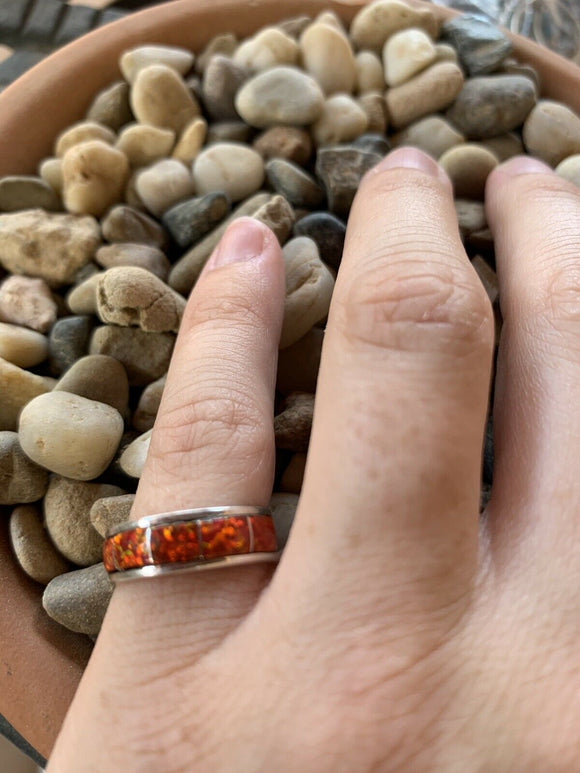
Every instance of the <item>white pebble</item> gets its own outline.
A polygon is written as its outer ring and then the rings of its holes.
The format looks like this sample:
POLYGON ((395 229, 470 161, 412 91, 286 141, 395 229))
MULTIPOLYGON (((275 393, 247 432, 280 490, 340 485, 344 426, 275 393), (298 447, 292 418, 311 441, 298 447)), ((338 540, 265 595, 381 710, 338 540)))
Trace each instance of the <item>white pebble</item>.
POLYGON ((135 185, 137 193, 149 211, 156 216, 160 216, 173 205, 193 194, 195 189, 191 174, 185 165, 179 161, 171 159, 165 159, 140 172, 137 177, 135 185))
POLYGON ((246 198, 260 189, 264 179, 264 163, 261 155, 251 148, 242 144, 232 143, 217 143, 208 147, 199 154, 194 163, 193 174, 197 193, 201 195, 213 192, 220 191, 226 194, 233 203, 246 198))
POLYGON ((183 48, 158 45, 148 45, 131 49, 125 52, 121 57, 119 65, 123 75, 128 82, 132 84, 141 70, 151 65, 160 64, 170 67, 181 75, 185 75, 192 67, 194 60, 194 55, 189 51, 183 48))
POLYGON ((299 46, 294 39, 276 27, 268 27, 263 29, 254 36, 240 45, 233 56, 234 62, 253 73, 259 72, 280 65, 294 65, 298 63, 299 55, 299 46))
POLYGON ((327 99, 324 105, 322 115, 312 127, 313 135, 318 146, 352 141, 365 132, 368 126, 368 116, 361 106, 351 97, 345 94, 337 94, 327 99))
POLYGON ((173 130, 178 133, 201 112, 199 105, 184 81, 175 70, 165 65, 160 64, 148 66, 139 72, 131 90, 130 101, 133 112, 138 121, 142 123, 173 130))
POLYGON ((434 62, 437 58, 437 51, 433 42, 422 29, 412 28, 395 34, 386 41, 383 51, 383 57, 386 83, 392 87, 405 82, 434 62))
POLYGON ((354 55, 349 40, 337 29, 325 23, 314 23, 305 30, 301 36, 300 45, 304 69, 316 79, 325 93, 329 95, 339 92, 353 93, 357 79, 357 70, 354 55))

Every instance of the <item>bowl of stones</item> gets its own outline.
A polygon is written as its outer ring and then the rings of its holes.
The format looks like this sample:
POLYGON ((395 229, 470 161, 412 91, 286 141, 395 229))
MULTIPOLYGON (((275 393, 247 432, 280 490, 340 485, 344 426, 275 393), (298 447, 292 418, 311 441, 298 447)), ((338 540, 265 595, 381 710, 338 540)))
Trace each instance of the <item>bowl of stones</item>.
MULTIPOLYGON (((392 0, 346 3, 317 0, 180 0, 125 18, 64 48, 26 74, 0 96, 0 548, 0 710, 43 755, 48 754, 91 651, 113 590, 101 559, 106 529, 127 520, 143 465, 187 295, 228 223, 243 214, 258 218, 272 229, 282 245, 287 273, 286 299, 278 368, 276 417, 277 469, 272 504, 280 543, 285 541, 299 495, 307 450, 324 326, 341 257, 348 213, 361 178, 394 147, 414 144, 438 160, 453 182, 459 226, 466 250, 495 305, 498 335, 501 327, 493 245, 483 206, 485 179, 498 162, 525 152, 542 159, 580 185, 580 70, 564 60, 475 16, 462 16, 436 6, 392 0)), ((490 485, 491 434, 488 430, 483 473, 482 507, 490 485)))

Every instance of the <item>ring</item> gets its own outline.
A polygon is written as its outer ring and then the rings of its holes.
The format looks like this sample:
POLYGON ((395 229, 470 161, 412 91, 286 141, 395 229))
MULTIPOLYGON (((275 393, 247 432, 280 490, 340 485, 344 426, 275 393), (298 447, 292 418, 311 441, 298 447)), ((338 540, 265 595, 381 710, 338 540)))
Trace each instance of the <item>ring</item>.
POLYGON ((264 508, 240 506, 225 506, 176 511, 147 516, 131 522, 125 522, 108 531, 103 550, 103 560, 105 568, 113 581, 145 577, 153 577, 172 572, 210 569, 233 565, 277 561, 280 557, 271 512, 264 508))

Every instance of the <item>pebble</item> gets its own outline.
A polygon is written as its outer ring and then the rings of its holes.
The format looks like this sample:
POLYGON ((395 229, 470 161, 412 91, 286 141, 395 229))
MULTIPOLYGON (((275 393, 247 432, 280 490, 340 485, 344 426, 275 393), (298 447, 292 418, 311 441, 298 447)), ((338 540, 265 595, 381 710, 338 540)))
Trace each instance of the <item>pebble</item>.
POLYGON ((203 150, 196 158, 193 167, 193 176, 197 192, 202 195, 214 192, 224 192, 232 202, 237 202, 248 197, 259 190, 264 180, 264 162, 259 153, 246 145, 234 143, 216 143, 203 150))
POLYGON ((166 382, 166 375, 148 385, 142 392, 136 409, 133 415, 133 427, 138 431, 143 433, 153 428, 161 401, 166 382))
POLYGON ((77 271, 91 261, 93 255, 100 242, 100 232, 98 222, 91 217, 76 217, 68 214, 48 213, 38 209, 0 215, 0 239, 3 247, 0 253, 0 264, 11 273, 43 278, 52 287, 58 287, 72 282, 77 271))
POLYGON ((499 287, 496 273, 482 257, 478 255, 471 261, 481 281, 492 304, 493 305, 499 297, 499 287))
POLYGON ((183 130, 172 154, 172 158, 182 162, 189 166, 197 156, 201 149, 206 139, 208 127, 206 121, 202 118, 196 118, 183 129, 183 130))
POLYGON ((27 575, 37 582, 46 585, 53 579, 69 570, 69 564, 57 551, 48 536, 44 527, 39 509, 33 505, 21 505, 14 508, 10 516, 9 529, 11 544, 15 556, 20 566, 27 575))
POLYGON ((39 165, 39 175, 47 184, 51 186, 56 193, 60 196, 62 192, 63 185, 62 166, 62 160, 57 158, 47 158, 39 165))
POLYGON ((42 498, 46 492, 48 485, 48 472, 28 458, 21 449, 18 438, 18 434, 14 431, 0 431, 0 505, 8 505, 34 502, 42 498))
POLYGON ((451 45, 444 43, 438 43, 435 45, 437 56, 437 61, 449 61, 455 63, 459 63, 459 59, 456 51, 451 45))
POLYGON ((96 314, 97 308, 97 286, 100 278, 104 272, 95 272, 90 277, 71 289, 66 297, 66 302, 71 312, 76 315, 87 315, 96 314))
POLYGON ((356 192, 365 173, 378 163, 382 159, 380 155, 349 147, 338 147, 334 148, 324 148, 318 151, 316 166, 316 175, 324 184, 327 194, 329 210, 340 216, 347 217, 356 192))
POLYGON ((199 74, 203 74, 208 64, 214 56, 221 54, 231 57, 235 52, 238 46, 238 41, 235 35, 231 33, 224 33, 216 36, 210 40, 201 54, 197 57, 196 64, 196 70, 199 74))
POLYGON ((273 493, 269 505, 274 523, 278 547, 281 551, 285 546, 288 539, 298 505, 299 498, 296 494, 283 493, 273 493))
POLYGON ((75 145, 67 151, 63 158, 62 170, 63 174, 63 201, 66 208, 70 213, 101 216, 112 206, 122 200, 125 186, 129 176, 129 163, 125 154, 110 145, 98 140, 93 140, 75 145))
POLYGON ((196 117, 200 115, 201 111, 198 102, 179 74, 172 68, 162 64, 157 64, 146 67, 138 72, 131 91, 130 99, 133 112, 138 122, 172 130, 178 133, 196 117))
POLYGON ((443 40, 451 43, 457 52, 463 68, 471 75, 478 75, 490 73, 496 70, 511 53, 514 45, 501 30, 494 24, 480 16, 470 15, 462 15, 449 20, 442 25, 441 32, 443 40))
POLYGON ((329 270, 321 261, 316 243, 308 237, 296 237, 288 242, 283 248, 286 282, 286 292, 284 306, 284 315, 280 343, 281 349, 293 344, 303 336, 318 322, 327 316, 334 287, 334 280, 329 270))
POLYGON ((175 143, 175 132, 169 129, 133 123, 128 125, 122 130, 116 143, 116 148, 124 153, 132 167, 140 167, 149 165, 170 155, 175 143))
POLYGON ((155 246, 161 249, 165 246, 166 236, 160 224, 146 214, 126 205, 120 205, 113 208, 101 222, 103 237, 109 242, 115 243, 124 242, 141 243, 155 246))
POLYGON ((203 267, 225 232, 229 224, 239 217, 248 216, 253 216, 263 204, 270 201, 272 197, 270 193, 258 193, 240 204, 224 221, 205 236, 200 242, 196 244, 175 263, 169 275, 169 285, 185 296, 189 294, 203 267))
POLYGON ((324 332, 321 328, 314 327, 293 344, 279 351, 277 371, 276 390, 285 396, 293 392, 302 392, 315 394, 321 357, 324 332))
POLYGON ((495 154, 498 158, 500 162, 502 162, 517 155, 525 153, 522 141, 519 135, 514 132, 511 132, 506 134, 484 140, 480 143, 485 147, 495 154))
POLYGON ((0 179, 0 211, 9 212, 14 212, 19 210, 39 208, 49 211, 56 211, 61 209, 60 198, 52 187, 40 177, 21 175, 23 176, 7 176, 0 179))
POLYGON ((92 506, 90 512, 90 520, 93 527, 103 538, 106 538, 109 530, 123 523, 130 521, 131 511, 135 498, 135 494, 122 494, 118 496, 109 496, 95 501, 92 506))
POLYGON ((302 33, 312 22, 312 18, 306 15, 300 15, 302 16, 293 17, 284 20, 278 23, 278 27, 292 37, 299 38, 302 33))
POLYGON ((411 27, 417 27, 423 29, 434 39, 438 38, 439 25, 434 13, 429 8, 415 8, 400 0, 379 0, 366 6, 355 16, 350 29, 351 38, 359 50, 368 49, 380 52, 388 38, 398 31, 411 27))
POLYGON ((282 246, 285 243, 290 235, 296 218, 296 214, 289 202, 282 195, 275 195, 255 211, 252 217, 267 226, 274 234, 282 246))
POLYGON ((537 94, 541 94, 542 90, 540 79, 538 73, 532 65, 525 63, 519 62, 512 58, 508 58, 502 62, 499 72, 514 75, 521 75, 526 77, 533 81, 536 87, 537 94))
POLYGON ((437 115, 424 118, 414 123, 390 138, 394 146, 406 145, 418 148, 437 159, 448 150, 457 145, 465 142, 465 137, 445 119, 437 115))
POLYGON ((294 225, 293 236, 305 236, 310 238, 316 243, 322 261, 336 271, 340 266, 346 233, 346 224, 337 217, 327 212, 322 211, 308 214, 294 225))
POLYGON ((362 95, 358 98, 358 103, 365 113, 367 117, 367 127, 366 131, 370 133, 385 134, 388 126, 388 118, 385 99, 382 93, 376 92, 369 92, 362 95))
POLYGON ((386 102, 392 128, 400 129, 421 118, 432 113, 436 113, 448 107, 453 103, 463 86, 463 74, 461 70, 456 64, 449 62, 440 62, 432 65, 410 80, 403 84, 390 89, 386 94, 386 102))
POLYGON ((133 120, 133 117, 129 101, 129 85, 124 81, 117 81, 99 92, 93 101, 87 113, 87 120, 98 123, 107 127, 116 132, 123 126, 133 120))
POLYGON ((195 188, 193 179, 189 170, 182 162, 172 159, 164 159, 141 171, 138 175, 135 185, 137 193, 149 211, 159 218, 165 211, 184 199, 193 195, 195 188))
MULTIPOLYGON (((580 187, 580 154, 577 154, 570 156, 559 163, 555 170, 561 177, 571 182, 580 187)), ((0 345, 0 356, 6 356, 2 354, 1 342, 0 345)), ((0 334, 0 342, 1 340, 1 332, 0 334)))
POLYGON ((152 430, 149 430, 134 440, 124 451, 120 459, 120 465, 122 470, 129 476, 135 478, 140 478, 144 468, 151 440, 152 430))
POLYGON ((120 59, 120 69, 126 81, 130 84, 134 84, 138 74, 144 69, 152 65, 163 65, 173 69, 180 75, 185 75, 192 67, 194 60, 194 56, 189 50, 178 47, 158 45, 146 45, 130 49, 124 52, 120 59))
POLYGON ((487 228, 487 221, 483 202, 457 198, 454 202, 460 233, 464 239, 473 233, 487 228))
POLYGON ((532 110, 524 123, 523 132, 523 141, 528 153, 541 159, 552 166, 556 166, 568 156, 580 153, 580 118, 569 108, 563 104, 549 100, 541 100, 532 110))
POLYGON ((277 448, 298 452, 307 452, 312 425, 314 406, 314 394, 298 393, 292 393, 284 401, 281 412, 276 415, 274 420, 275 442, 277 448))
POLYGON ((0 322, 0 358, 22 368, 31 368, 43 362, 48 357, 48 340, 44 335, 21 326, 0 322))
POLYGON ((169 272, 170 264, 166 256, 159 248, 149 245, 134 243, 117 243, 100 247, 95 256, 95 261, 105 269, 121 266, 136 266, 147 270, 159 277, 162 281, 166 280, 169 272))
POLYGON ((119 361, 109 356, 96 354, 85 356, 75 362, 61 378, 55 386, 53 391, 61 391, 78 395, 91 400, 109 405, 114 408, 123 416, 127 413, 129 397, 129 387, 127 375, 123 366, 119 361))
POLYGON ((109 269, 99 277, 97 293, 97 313, 102 322, 113 324, 125 327, 136 326, 149 333, 178 332, 186 302, 184 298, 146 269, 135 267, 117 267, 109 269))
POLYGON ((76 145, 90 141, 96 140, 108 144, 114 144, 116 139, 115 133, 108 127, 93 121, 85 121, 80 123, 74 124, 59 135, 55 144, 55 157, 63 158, 67 151, 76 145))
POLYGON ((217 55, 212 58, 206 68, 202 83, 202 98, 207 112, 214 121, 222 121, 237 120, 239 117, 235 107, 235 97, 237 92, 248 77, 248 69, 227 56, 217 55))
POLYGON ((306 131, 297 127, 283 126, 274 126, 260 134, 255 140, 253 144, 254 149, 260 153, 266 161, 272 158, 281 158, 302 166, 306 165, 311 157, 313 148, 310 136, 306 131))
POLYGON ((167 333, 147 333, 139 328, 104 325, 95 329, 92 336, 89 349, 91 354, 105 354, 113 357, 118 360, 124 365, 131 386, 143 386, 159 378, 167 372, 175 340, 174 335, 167 333))
MULTIPOLYGON (((277 27, 265 27, 254 36, 240 44, 233 56, 233 62, 248 72, 257 73, 281 65, 296 65, 299 59, 300 49, 295 39, 277 27)), ((208 66, 207 70, 214 60, 212 60, 208 66)))
POLYGON ((207 136, 206 145, 227 142, 241 143, 246 144, 250 143, 254 135, 254 130, 240 119, 239 121, 234 121, 213 123, 209 125, 207 136))
POLYGON ((352 94, 357 84, 357 67, 353 51, 349 40, 344 33, 325 23, 315 22, 304 31, 300 39, 300 48, 303 67, 318 83, 326 95, 330 95, 338 93, 352 94))
POLYGON ((352 142, 352 146, 368 152, 372 152, 382 156, 385 156, 390 150, 390 144, 388 140, 384 135, 376 133, 365 133, 357 138, 352 142))
POLYGON ((325 101, 321 115, 311 128, 316 143, 319 147, 324 145, 344 143, 349 142, 367 131, 369 121, 366 113, 355 99, 345 94, 336 94, 325 101))
POLYGON ((20 412, 28 402, 37 396, 50 391, 52 387, 49 380, 17 366, 0 358, 0 392, 2 396, 0 403, 0 430, 8 430, 13 431, 17 430, 20 412))
POLYGON ((117 410, 106 404, 62 391, 54 391, 34 398, 22 410, 19 423, 19 440, 24 451, 33 461, 57 474, 83 481, 90 480, 102 474, 110 463, 120 442, 124 426, 122 417, 117 410))
POLYGON ((484 77, 478 77, 467 80, 452 106, 447 112, 447 117, 457 129, 469 139, 481 139, 501 135, 521 125, 529 114, 536 102, 536 91, 534 83, 524 76, 512 75, 493 75, 484 77))
POLYGON ((57 622, 72 631, 96 637, 100 631, 113 591, 113 586, 103 564, 100 563, 90 567, 65 573, 53 579, 47 586, 43 594, 42 603, 47 614, 57 622))
POLYGON ((433 63, 437 60, 437 53, 435 45, 431 39, 421 28, 411 28, 399 32, 390 37, 385 43, 383 53, 385 82, 391 87, 401 85, 433 63))
POLYGON ((213 192, 202 196, 189 199, 174 206, 165 212, 162 219, 164 226, 171 235, 174 241, 182 248, 186 248, 197 242, 210 231, 229 213, 231 206, 228 196, 221 192, 213 192))
POLYGON ((311 76, 296 68, 285 66, 279 66, 263 72, 248 80, 237 93, 236 100, 236 108, 240 116, 250 125, 260 128, 264 128, 278 124, 309 125, 315 122, 321 115, 324 102, 324 95, 319 85, 311 76))
POLYGON ((280 485, 281 491, 285 493, 292 493, 298 496, 301 492, 307 458, 305 453, 295 453, 292 457, 281 478, 280 485))
POLYGON ((487 177, 499 163, 497 157, 486 148, 474 143, 465 143, 452 148, 441 156, 439 163, 449 176, 453 184, 454 193, 457 198, 478 199, 483 199, 487 177))
POLYGON ((25 327, 44 334, 50 329, 57 319, 57 305, 47 284, 43 279, 14 275, 6 278, 0 285, 0 320, 25 327))
POLYGON ((386 86, 383 65, 378 55, 371 51, 361 51, 355 56, 355 61, 357 73, 357 87, 356 89, 359 94, 376 91, 383 92, 386 86))
POLYGON ((92 319, 87 316, 69 316, 57 321, 51 331, 49 338, 49 361, 51 372, 55 375, 60 375, 69 369, 74 362, 86 354, 93 325, 92 319))
POLYGON ((297 165, 283 159, 271 159, 265 166, 267 179, 273 189, 284 197, 292 206, 312 209, 321 205, 325 197, 324 192, 310 175, 297 165))

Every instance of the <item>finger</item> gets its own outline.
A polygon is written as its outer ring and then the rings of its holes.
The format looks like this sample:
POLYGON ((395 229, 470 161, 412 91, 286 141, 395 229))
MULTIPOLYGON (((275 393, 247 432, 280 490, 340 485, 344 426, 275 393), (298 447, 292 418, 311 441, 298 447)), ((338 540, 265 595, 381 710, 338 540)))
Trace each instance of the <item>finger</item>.
POLYGON ((523 554, 528 565, 530 539, 541 546, 543 555, 559 555, 565 561, 578 542, 569 538, 580 533, 580 522, 576 516, 580 499, 580 487, 571 459, 576 456, 580 429, 580 414, 576 409, 580 396, 580 191, 571 183, 563 180, 544 164, 529 157, 517 157, 498 168, 489 179, 486 194, 487 215, 494 235, 503 323, 495 391, 494 424, 495 459, 492 503, 489 513, 495 549, 506 557, 523 554), (499 509, 510 516, 497 518, 499 509))
POLYGON ((303 603, 308 583, 313 606, 322 605, 340 626, 345 598, 359 605, 357 614, 379 616, 388 610, 396 617, 408 611, 451 609, 471 586, 476 566, 479 482, 493 338, 491 305, 461 245, 450 183, 436 163, 416 149, 397 150, 364 179, 351 212, 344 255, 332 303, 322 357, 311 443, 300 507, 284 557, 271 589, 286 583, 301 583, 296 603, 303 603), (298 567, 313 567, 304 581, 297 577, 298 567), (340 601, 329 605, 328 596, 340 601))

